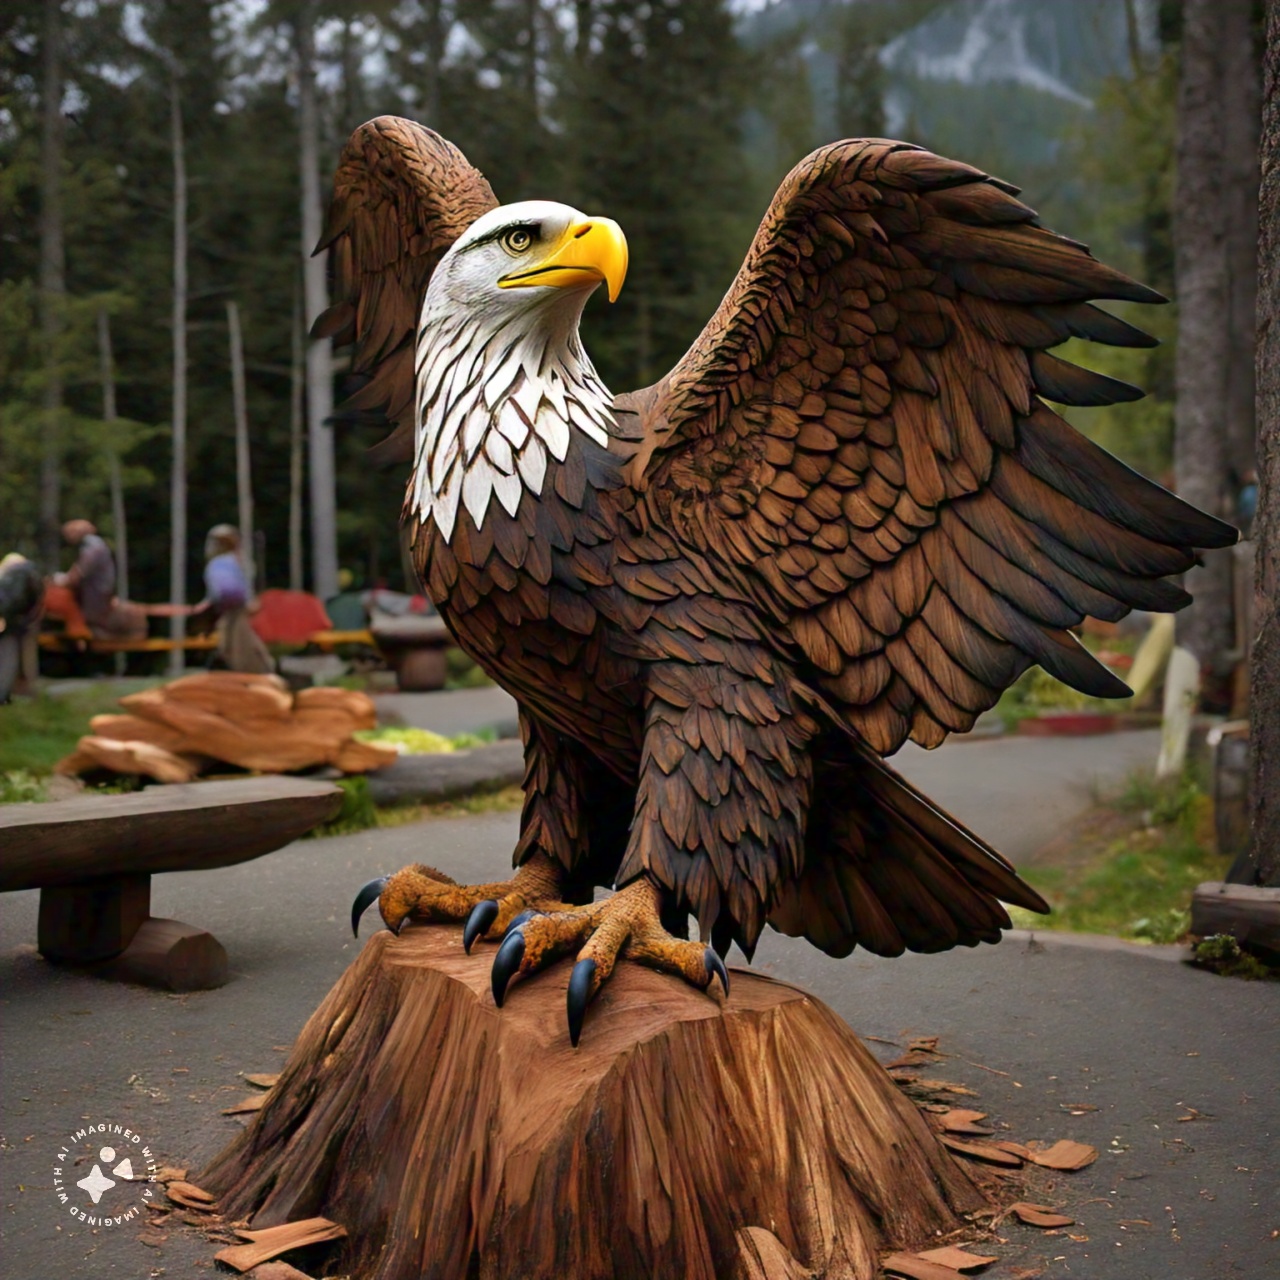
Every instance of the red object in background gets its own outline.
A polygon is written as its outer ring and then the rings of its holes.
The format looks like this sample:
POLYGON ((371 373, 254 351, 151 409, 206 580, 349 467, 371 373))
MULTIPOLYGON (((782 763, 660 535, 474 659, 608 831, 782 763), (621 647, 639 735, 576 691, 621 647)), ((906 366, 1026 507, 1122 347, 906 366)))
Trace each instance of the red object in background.
POLYGON ((1024 736, 1083 736, 1113 732, 1118 728, 1116 717, 1112 714, 1089 712, 1059 712, 1021 720, 1018 725, 1018 733, 1024 736))
POLYGON ((1097 652, 1095 656, 1098 660, 1114 670, 1126 671, 1132 668, 1133 662, 1133 656, 1124 653, 1103 649, 1097 652))
POLYGON ((321 601, 311 593, 269 588, 258 595, 258 609, 251 617, 251 625, 263 643, 304 644, 314 632, 332 629, 332 625, 321 601))
POLYGON ((67 637, 79 639, 89 639, 93 635, 70 588, 50 582, 46 582, 43 605, 45 618, 62 621, 67 637))

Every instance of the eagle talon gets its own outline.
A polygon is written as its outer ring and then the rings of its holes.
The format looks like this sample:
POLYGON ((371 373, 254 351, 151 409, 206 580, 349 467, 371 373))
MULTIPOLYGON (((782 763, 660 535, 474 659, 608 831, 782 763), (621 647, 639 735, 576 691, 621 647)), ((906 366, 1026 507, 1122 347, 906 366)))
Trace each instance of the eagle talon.
POLYGON ((465 952, 469 955, 476 939, 486 934, 498 916, 500 910, 499 903, 493 899, 485 899, 475 905, 464 926, 462 939, 465 952))
POLYGON ((373 880, 364 885, 358 892, 352 904, 351 917, 353 936, 358 937, 359 923, 363 914, 372 903, 379 898, 388 881, 388 877, 384 876, 373 880))
POLYGON ((539 913, 533 909, 525 909, 518 913, 510 922, 507 927, 508 931, 518 928, 532 919, 539 913))
POLYGON ((503 1004, 507 988, 512 978, 520 967, 525 951, 525 940, 523 934, 518 928, 507 933, 494 959, 491 974, 492 993, 495 1004, 500 1008, 503 1004))
POLYGON ((567 994, 567 1012, 569 1033, 572 1047, 578 1046, 586 1010, 594 994, 594 981, 598 965, 593 959, 585 958, 576 963, 571 974, 567 994))
POLYGON ((730 983, 727 969, 718 953, 711 947, 707 947, 704 958, 707 971, 709 989, 713 977, 718 977, 721 983, 725 998, 729 996, 730 983))

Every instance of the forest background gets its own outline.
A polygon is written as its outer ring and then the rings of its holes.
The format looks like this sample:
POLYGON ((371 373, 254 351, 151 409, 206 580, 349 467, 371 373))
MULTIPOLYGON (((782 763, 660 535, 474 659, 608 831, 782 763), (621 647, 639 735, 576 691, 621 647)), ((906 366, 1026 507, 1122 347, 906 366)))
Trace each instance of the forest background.
MULTIPOLYGON (((361 585, 405 586, 396 531, 404 474, 375 469, 362 454, 378 433, 340 424, 333 432, 336 501, 328 514, 323 469, 308 476, 307 417, 328 416, 326 380, 341 400, 344 354, 307 356, 304 233, 310 130, 323 200, 344 139, 365 118, 404 114, 440 130, 483 170, 502 200, 549 197, 618 219, 630 239, 632 271, 616 306, 593 301, 583 325, 586 344, 607 384, 622 392, 658 379, 686 349, 732 279, 768 200, 789 168, 816 145, 844 136, 894 136, 917 142, 1018 183, 1047 225, 1091 244, 1096 254, 1172 296, 1175 115, 1181 5, 1173 0, 415 0, 345 3, 334 0, 6 0, 0 33, 0 548, 57 559, 56 520, 86 515, 111 539, 127 512, 129 594, 136 599, 198 598, 203 530, 237 516, 232 311, 239 321, 261 583, 329 591, 338 563, 361 585), (170 564, 173 446, 185 434, 188 513, 176 583, 170 564)), ((1137 405, 1071 411, 1076 424, 1143 471, 1167 480, 1172 456, 1176 307, 1142 308, 1136 321, 1165 340, 1155 350, 1081 349, 1072 358, 1147 388, 1137 405)))

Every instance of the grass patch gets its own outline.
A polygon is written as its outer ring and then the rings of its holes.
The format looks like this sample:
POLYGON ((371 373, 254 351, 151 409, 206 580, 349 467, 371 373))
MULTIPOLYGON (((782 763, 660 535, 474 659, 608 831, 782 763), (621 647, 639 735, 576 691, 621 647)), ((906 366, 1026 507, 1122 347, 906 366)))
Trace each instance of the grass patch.
POLYGON ((1236 938, 1230 935, 1216 934, 1203 939, 1194 948, 1194 963, 1199 967, 1205 968, 1222 976, 1242 978, 1246 980, 1280 979, 1280 968, 1273 968, 1242 948, 1236 938))
POLYGON ((46 797, 42 780, 26 770, 14 770, 0 774, 0 804, 6 804, 44 801, 46 797))
POLYGON ((523 803, 523 791, 516 785, 496 792, 479 793, 426 805, 410 804, 380 808, 374 804, 367 779, 363 774, 336 780, 344 795, 343 804, 337 815, 328 822, 312 829, 304 839, 350 834, 370 829, 397 827, 429 818, 446 818, 491 813, 518 811, 523 803))
POLYGON ((1047 898, 1054 911, 1047 918, 1011 907, 1015 925, 1039 930, 1052 929, 1113 935, 1135 941, 1170 944, 1184 938, 1189 930, 1191 896, 1199 882, 1223 879, 1231 859, 1213 851, 1211 801, 1191 775, 1162 786, 1142 775, 1133 775, 1110 804, 1088 815, 1070 839, 1052 845, 1040 862, 1019 869, 1022 876, 1047 898))
POLYGON ((520 811, 525 796, 520 786, 511 786, 494 792, 482 792, 421 806, 423 817, 455 817, 482 814, 520 811))
POLYGON ((108 681, 56 695, 43 693, 34 698, 18 698, 0 708, 0 775, 22 770, 37 777, 49 774, 56 763, 74 749, 80 737, 90 732, 89 721, 93 715, 120 711, 118 698, 161 682, 132 680, 127 682, 108 681))

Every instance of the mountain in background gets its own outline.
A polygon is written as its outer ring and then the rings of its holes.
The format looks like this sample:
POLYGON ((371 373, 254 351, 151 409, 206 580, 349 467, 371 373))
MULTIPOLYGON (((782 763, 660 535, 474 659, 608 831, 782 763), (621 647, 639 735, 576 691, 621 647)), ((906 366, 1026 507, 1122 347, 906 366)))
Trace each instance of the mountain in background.
MULTIPOLYGON (((1092 109, 1093 98, 1105 78, 1130 75, 1135 61, 1153 56, 1158 47, 1155 0, 948 0, 936 5, 920 5, 926 15, 886 41, 878 54, 881 82, 878 93, 884 134, 921 144, 1017 182, 1047 215, 1061 217, 1076 196, 1069 176, 1057 168, 1064 142, 1092 109)), ((911 15, 911 7, 889 0, 781 0, 742 17, 743 39, 759 48, 791 38, 807 72, 815 145, 847 133, 856 122, 840 121, 838 78, 841 20, 860 20, 864 29, 891 29, 896 14, 911 15)))

